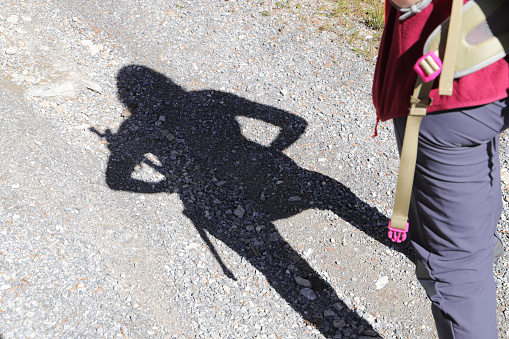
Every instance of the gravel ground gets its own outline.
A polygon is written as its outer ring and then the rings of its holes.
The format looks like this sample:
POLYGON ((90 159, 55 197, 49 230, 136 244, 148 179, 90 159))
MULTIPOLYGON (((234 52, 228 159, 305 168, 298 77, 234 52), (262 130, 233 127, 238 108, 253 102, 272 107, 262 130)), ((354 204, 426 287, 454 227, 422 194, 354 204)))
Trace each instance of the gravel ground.
MULTIPOLYGON (((374 60, 361 51, 375 34, 361 25, 348 25, 338 18, 326 18, 328 1, 285 1, 125 1, 4 1, 0 15, 0 233, 4 240, 0 249, 0 333, 2 338, 128 338, 437 338, 428 302, 413 273, 412 253, 406 244, 394 246, 386 238, 385 227, 390 210, 398 163, 391 123, 380 124, 378 138, 372 138, 375 120, 370 94, 374 60)), ((500 337, 509 337, 508 255, 495 265, 498 288, 500 337)), ((505 208, 499 230, 507 247, 509 163, 508 142, 501 143, 505 208)))

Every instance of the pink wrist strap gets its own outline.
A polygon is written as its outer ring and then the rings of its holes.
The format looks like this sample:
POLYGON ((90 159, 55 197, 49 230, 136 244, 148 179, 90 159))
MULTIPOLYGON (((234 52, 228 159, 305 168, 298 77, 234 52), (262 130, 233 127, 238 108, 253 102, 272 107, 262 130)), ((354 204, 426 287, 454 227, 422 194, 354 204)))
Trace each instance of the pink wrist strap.
POLYGON ((391 227, 391 221, 389 221, 388 230, 389 228, 388 237, 394 242, 400 243, 406 240, 409 227, 409 223, 407 222, 404 230, 399 229, 391 227))

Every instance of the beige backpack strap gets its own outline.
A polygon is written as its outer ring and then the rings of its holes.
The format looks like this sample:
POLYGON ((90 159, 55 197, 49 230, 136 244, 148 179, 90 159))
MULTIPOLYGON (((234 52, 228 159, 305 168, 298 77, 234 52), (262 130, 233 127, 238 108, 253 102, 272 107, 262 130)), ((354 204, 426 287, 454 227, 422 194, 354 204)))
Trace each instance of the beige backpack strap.
POLYGON ((428 106, 431 104, 429 96, 433 83, 432 81, 426 83, 418 76, 415 86, 411 101, 411 105, 410 112, 407 119, 403 144, 400 160, 400 165, 394 203, 392 219, 389 225, 389 237, 395 242, 401 242, 405 240, 408 229, 408 214, 411 195, 416 164, 419 130, 422 119, 426 114, 428 106))
POLYGON ((443 69, 439 81, 439 94, 451 96, 453 91, 453 78, 458 48, 460 41, 461 25, 463 10, 463 0, 453 0, 449 26, 447 36, 445 51, 443 59, 443 69))

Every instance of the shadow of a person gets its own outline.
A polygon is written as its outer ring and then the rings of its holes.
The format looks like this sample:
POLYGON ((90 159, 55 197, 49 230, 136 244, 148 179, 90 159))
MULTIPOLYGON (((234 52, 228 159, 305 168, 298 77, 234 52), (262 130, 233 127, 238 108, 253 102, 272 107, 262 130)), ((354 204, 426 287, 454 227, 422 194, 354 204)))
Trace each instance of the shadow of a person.
POLYGON ((302 135, 307 125, 305 120, 282 110, 249 101, 234 95, 210 90, 187 92, 164 75, 143 66, 132 65, 122 68, 117 75, 118 97, 131 113, 114 135, 108 130, 103 135, 109 143, 110 155, 106 172, 107 185, 112 189, 142 193, 166 192, 179 194, 184 206, 184 213, 193 223, 228 277, 235 279, 234 274, 224 263, 208 238, 209 234, 220 240, 262 272, 272 287, 309 323, 313 324, 327 337, 333 336, 337 330, 332 324, 333 318, 324 317, 324 311, 336 307, 338 317, 346 321, 351 328, 373 330, 370 325, 341 301, 331 286, 282 238, 272 221, 292 216, 306 209, 329 209, 345 220, 377 239, 384 239, 387 233, 371 228, 374 218, 386 223, 386 217, 359 199, 344 185, 324 175, 301 168, 282 152, 302 135), (237 120, 238 115, 264 121, 280 128, 279 134, 268 147, 244 138, 237 120), (148 165, 164 176, 163 180, 152 182, 136 179, 132 174, 140 164, 148 165), (311 281, 313 293, 304 294, 292 275, 287 275, 287 266, 295 266, 294 274, 311 281))

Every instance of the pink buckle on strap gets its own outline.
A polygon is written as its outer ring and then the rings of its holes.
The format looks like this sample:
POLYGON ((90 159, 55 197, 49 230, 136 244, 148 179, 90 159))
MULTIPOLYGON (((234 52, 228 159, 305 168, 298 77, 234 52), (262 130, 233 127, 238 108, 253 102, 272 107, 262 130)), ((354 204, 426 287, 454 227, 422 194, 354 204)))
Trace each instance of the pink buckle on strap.
POLYGON ((405 230, 394 228, 391 227, 391 221, 389 221, 388 227, 389 231, 388 233, 388 237, 394 242, 400 243, 406 240, 409 227, 409 223, 407 221, 406 225, 405 230))
POLYGON ((440 59, 436 55, 433 51, 431 51, 420 58, 419 58, 417 62, 414 66, 414 69, 423 80, 424 82, 428 82, 436 78, 441 73, 443 65, 440 59))

